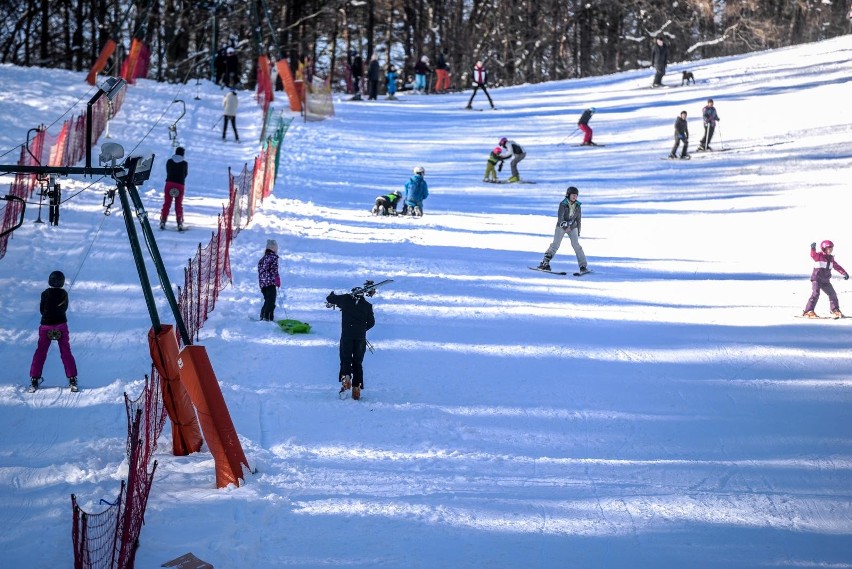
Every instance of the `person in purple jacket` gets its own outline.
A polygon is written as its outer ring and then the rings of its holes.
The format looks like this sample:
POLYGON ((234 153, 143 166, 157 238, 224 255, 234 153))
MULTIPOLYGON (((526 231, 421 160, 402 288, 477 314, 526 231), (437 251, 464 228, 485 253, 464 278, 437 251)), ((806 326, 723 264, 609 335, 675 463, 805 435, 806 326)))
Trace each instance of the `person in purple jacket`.
POLYGON ((811 243, 811 257, 815 263, 811 276, 812 288, 812 293, 803 312, 803 317, 817 318, 814 309, 822 291, 826 292, 829 298, 831 314, 835 319, 842 318, 837 295, 830 281, 832 268, 834 268, 848 281, 849 275, 835 260, 833 254, 834 243, 829 240, 824 240, 820 245, 820 251, 816 251, 816 243, 811 243))
POLYGON ((264 298, 264 302, 260 314, 260 321, 273 321, 276 301, 277 291, 281 284, 278 267, 279 259, 277 242, 273 239, 268 239, 266 246, 265 253, 258 263, 258 272, 259 286, 264 298))

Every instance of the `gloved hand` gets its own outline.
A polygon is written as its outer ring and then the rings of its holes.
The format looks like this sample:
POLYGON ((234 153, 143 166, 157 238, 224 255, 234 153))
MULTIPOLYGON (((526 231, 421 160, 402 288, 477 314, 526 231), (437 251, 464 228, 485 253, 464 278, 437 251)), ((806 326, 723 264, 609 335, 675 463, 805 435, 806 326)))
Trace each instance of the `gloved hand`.
POLYGON ((844 281, 849 279, 849 275, 848 273, 843 276, 844 281))
POLYGON ((566 230, 567 230, 569 225, 567 221, 563 221, 558 225, 562 228, 566 230))
POLYGON ((812 242, 810 246, 811 250, 815 250, 816 248, 816 243, 814 242, 812 242))
POLYGON ((280 276, 278 275, 276 275, 275 280, 275 286, 279 288, 280 288, 281 284, 280 276))

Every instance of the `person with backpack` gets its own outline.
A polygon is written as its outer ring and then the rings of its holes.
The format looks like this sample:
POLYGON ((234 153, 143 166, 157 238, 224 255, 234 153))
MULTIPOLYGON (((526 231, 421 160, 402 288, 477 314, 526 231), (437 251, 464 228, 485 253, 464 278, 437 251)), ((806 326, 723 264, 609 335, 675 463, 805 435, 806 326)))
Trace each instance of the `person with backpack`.
POLYGON ((397 215, 397 208, 402 199, 402 193, 400 190, 396 190, 390 194, 378 196, 375 201, 374 206, 371 211, 372 214, 378 216, 397 215))
POLYGON ((674 125, 674 145, 668 158, 677 158, 677 150, 681 143, 683 144, 683 148, 681 152, 680 159, 689 159, 688 148, 688 142, 689 136, 687 120, 687 111, 683 110, 676 119, 674 125))
POLYGON ((409 179, 405 185, 405 198, 404 202, 403 215, 417 216, 418 217, 423 215, 423 202, 428 196, 428 185, 424 178, 425 174, 425 169, 421 166, 416 166, 413 171, 413 176, 409 179))
POLYGON ((486 87, 487 83, 487 73, 484 64, 481 60, 477 61, 473 69, 472 80, 474 87, 473 92, 466 107, 466 110, 472 110, 472 103, 478 90, 481 89, 486 96, 492 109, 496 108, 495 107, 486 87))
POLYGON ((702 110, 702 114, 705 132, 698 147, 699 151, 713 150, 709 145, 715 131, 716 123, 721 120, 718 115, 712 98, 707 100, 707 104, 702 110))
POLYGON ((519 162, 523 160, 526 156, 525 150, 520 144, 513 140, 510 140, 503 136, 499 141, 499 145, 504 151, 502 154, 502 159, 505 160, 511 157, 512 159, 510 163, 511 172, 511 176, 507 181, 511 183, 520 181, 519 171, 517 166, 519 162))
MULTIPOLYGON (((342 326, 339 347, 340 366, 339 371, 340 395, 351 388, 353 399, 358 400, 364 387, 363 368, 363 360, 367 347, 366 332, 375 326, 375 319, 372 304, 366 300, 365 296, 373 297, 377 289, 372 288, 363 295, 355 292, 343 294, 336 294, 333 290, 326 298, 327 306, 340 308, 342 316, 341 321, 342 326)), ((365 286, 373 285, 373 281, 366 281, 365 286)))
POLYGON ((174 155, 166 162, 166 181, 164 189, 164 203, 162 207, 159 226, 161 230, 165 228, 173 199, 174 201, 178 231, 184 231, 183 219, 184 220, 182 203, 184 198, 185 188, 185 181, 188 174, 188 164, 184 157, 186 150, 182 147, 176 147, 174 155))
POLYGON ((71 350, 69 332, 67 324, 67 312, 69 301, 67 292, 63 289, 65 282, 65 275, 59 270, 50 273, 48 280, 49 287, 41 293, 40 309, 41 317, 38 333, 38 342, 32 361, 30 370, 31 386, 30 391, 36 391, 43 380, 42 376, 43 368, 51 342, 56 339, 60 351, 60 355, 69 384, 72 391, 78 391, 76 362, 71 350))
POLYGON ((580 274, 588 272, 587 260, 579 240, 581 225, 581 204, 578 200, 579 189, 571 185, 566 191, 566 196, 559 204, 557 216, 557 222, 552 242, 545 253, 543 259, 537 268, 544 271, 551 271, 550 262, 558 250, 565 236, 569 237, 577 259, 580 274))
POLYGON ((597 144, 592 141, 593 131, 589 125, 589 121, 596 112, 596 107, 590 107, 585 110, 578 121, 578 127, 584 134, 584 138, 581 144, 583 146, 597 146, 597 144))
POLYGON ((259 287, 263 296, 264 301, 260 313, 260 321, 274 321, 274 313, 278 288, 280 288, 281 284, 279 269, 278 245, 276 240, 268 238, 264 254, 258 263, 258 275, 259 287))

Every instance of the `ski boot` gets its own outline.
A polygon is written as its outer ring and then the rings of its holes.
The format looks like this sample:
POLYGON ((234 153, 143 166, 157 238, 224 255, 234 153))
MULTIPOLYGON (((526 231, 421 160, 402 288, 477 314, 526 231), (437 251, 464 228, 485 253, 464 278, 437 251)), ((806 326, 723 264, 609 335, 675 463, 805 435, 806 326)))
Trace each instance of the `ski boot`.
POLYGON ((357 385, 353 385, 352 388, 352 399, 354 400, 358 400, 360 399, 361 391, 361 387, 357 385))
POLYGON ((68 379, 70 390, 70 391, 74 392, 78 392, 79 390, 77 382, 77 377, 75 376, 68 378, 68 379))
POLYGON ((804 311, 802 316, 806 318, 819 318, 813 310, 810 311, 804 311))
POLYGON ((43 380, 43 378, 41 377, 31 377, 31 387, 27 390, 30 392, 35 392, 39 387, 43 380))
POLYGON ((544 258, 542 261, 538 266, 539 271, 540 270, 547 271, 551 271, 551 268, 549 263, 549 259, 544 258))
POLYGON ((162 230, 164 230, 166 226, 166 222, 164 221, 160 221, 159 225, 159 229, 162 230))
POLYGON ((844 317, 842 313, 838 310, 834 310, 833 312, 832 310, 832 317, 835 319, 839 319, 844 317))
POLYGON ((511 176, 508 180, 509 183, 515 183, 520 181, 520 180, 519 176, 511 176))
POLYGON ((351 373, 346 375, 341 376, 340 381, 341 385, 339 393, 339 398, 344 400, 346 391, 352 388, 352 377, 351 373))

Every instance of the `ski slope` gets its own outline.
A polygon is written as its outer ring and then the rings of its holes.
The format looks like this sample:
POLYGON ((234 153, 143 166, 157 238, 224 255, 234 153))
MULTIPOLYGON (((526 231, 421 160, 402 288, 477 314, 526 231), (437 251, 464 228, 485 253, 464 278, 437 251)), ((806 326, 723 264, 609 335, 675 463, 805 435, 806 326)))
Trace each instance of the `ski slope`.
MULTIPOLYGON (((798 320, 810 292, 810 242, 832 239, 838 262, 852 271, 850 209, 852 36, 799 47, 671 66, 664 82, 678 85, 683 68, 695 72, 696 86, 651 90, 649 71, 492 90, 497 111, 464 112, 469 93, 360 103, 336 98, 336 117, 321 123, 294 121, 285 138, 276 190, 231 246, 233 285, 225 289, 201 333, 252 468, 242 487, 217 490, 210 453, 173 457, 168 423, 156 454, 157 468, 136 565, 150 568, 190 551, 218 569, 258 567, 673 568, 852 567, 852 320, 798 320), (365 357, 365 388, 361 401, 337 399, 339 313, 323 306, 327 293, 386 278, 395 280, 374 298, 377 326, 368 334, 376 352, 365 357), (569 185, 578 186, 584 213, 581 240, 594 273, 579 279, 532 272, 552 238, 557 206, 569 185), (283 283, 276 315, 310 322, 311 334, 290 336, 257 319, 262 302, 255 269, 268 238, 278 239, 283 283), (414 166, 424 165, 430 192, 421 219, 370 216, 374 197, 402 187, 414 166), (688 161, 668 160, 677 113, 687 110, 693 151, 703 131, 699 114, 708 97, 713 97, 721 120, 710 152, 688 161), (536 184, 482 184, 488 152, 503 135, 527 147, 520 175, 536 184), (598 109, 591 123, 599 148, 577 147, 576 120, 588 105, 598 109)), ((150 366, 146 336, 150 324, 120 212, 103 216, 104 180, 65 178, 60 226, 36 225, 33 206, 0 263, 0 543, 4 567, 71 567, 71 493, 91 512, 115 497, 126 474, 124 391, 135 397, 150 366), (65 271, 70 298, 69 324, 83 392, 24 390, 37 337, 39 296, 54 269, 65 271)), ((261 115, 249 92, 240 92, 240 143, 220 141, 221 89, 205 82, 186 86, 139 81, 110 126, 110 141, 157 155, 154 173, 141 192, 152 216, 160 208, 175 98, 186 100, 187 114, 176 126, 189 163, 185 234, 171 229, 155 234, 173 284, 183 283, 183 266, 212 232, 227 195, 227 167, 238 170, 258 153, 261 115)), ((83 111, 91 94, 80 73, 0 65, 3 163, 14 163, 29 128, 83 111)), ((65 384, 58 352, 52 347, 45 369, 45 386, 65 384)), ((577 270, 567 240, 552 262, 553 270, 577 270)), ((852 315, 852 286, 834 274, 842 309, 852 315)), ((164 323, 171 319, 161 290, 154 290, 164 323)), ((829 313, 824 294, 816 312, 829 313)))

